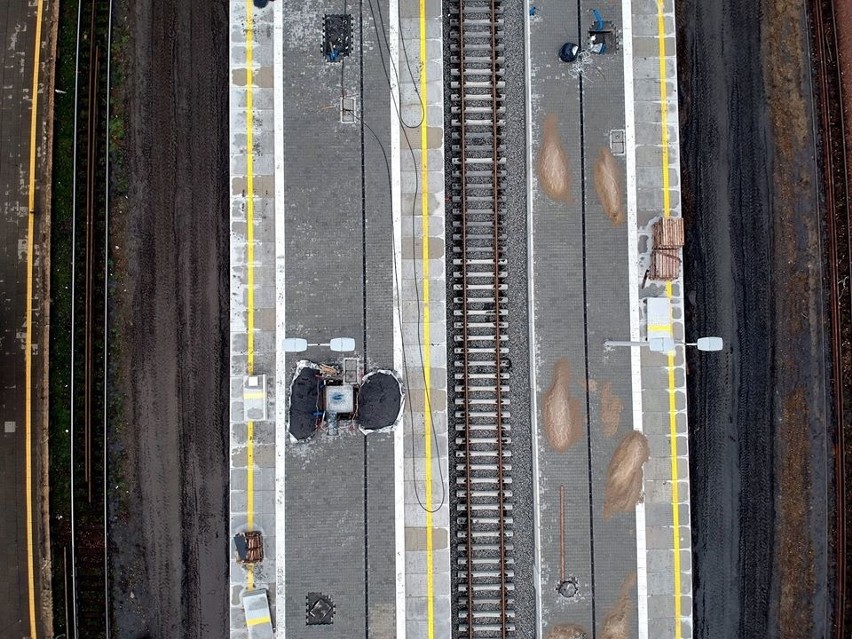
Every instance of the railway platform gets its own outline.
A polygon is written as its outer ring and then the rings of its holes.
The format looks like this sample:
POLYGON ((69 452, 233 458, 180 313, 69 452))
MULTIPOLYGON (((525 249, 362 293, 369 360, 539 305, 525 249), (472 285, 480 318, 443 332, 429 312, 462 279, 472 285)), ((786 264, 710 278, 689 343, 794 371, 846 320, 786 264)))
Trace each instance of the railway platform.
POLYGON ((655 334, 683 341, 683 301, 679 246, 662 247, 652 228, 662 220, 680 218, 674 7, 671 1, 581 2, 567 7, 554 1, 528 1, 528 146, 531 304, 531 364, 535 402, 537 559, 539 636, 546 637, 555 627, 575 625, 594 635, 626 612, 630 637, 691 637, 691 572, 685 375, 683 345, 667 356, 642 347, 607 349, 605 340, 643 340, 655 334), (560 61, 557 55, 565 42, 577 43, 583 51, 572 63, 560 61), (607 51, 591 53, 591 36, 607 30, 607 51), (665 282, 659 260, 668 258, 673 270, 665 282), (650 308, 666 309, 658 318, 648 318, 650 308), (568 429, 553 415, 567 416, 568 429))
POLYGON ((281 1, 259 8, 250 0, 231 3, 231 459, 230 537, 251 530, 263 533, 263 560, 255 564, 240 563, 235 542, 231 540, 231 637, 249 636, 241 597, 249 589, 266 588, 277 637, 399 637, 405 626, 405 544, 425 539, 422 531, 405 529, 404 445, 402 424, 366 435, 350 421, 339 422, 335 433, 324 425, 311 437, 299 442, 289 417, 291 383, 302 361, 345 367, 355 358, 355 376, 376 369, 393 369, 406 383, 407 424, 423 412, 424 382, 408 384, 402 334, 417 335, 417 313, 399 310, 412 298, 412 282, 401 274, 413 231, 401 232, 398 212, 411 176, 399 170, 400 106, 391 100, 391 85, 399 82, 398 50, 388 45, 400 28, 396 3, 378 0, 352 5, 327 2, 285 11, 281 1), (330 341, 340 336, 355 341, 354 353, 330 351, 330 341), (285 341, 296 339, 310 344, 303 353, 286 352, 285 341))
MULTIPOLYGON (((444 7, 436 2, 371 0, 357 6, 322 4, 285 12, 279 1, 258 9, 248 0, 231 3, 231 535, 254 529, 264 533, 263 561, 250 568, 231 557, 231 637, 249 636, 240 598, 245 589, 267 588, 277 636, 312 636, 319 624, 324 637, 450 637, 456 624, 451 554, 455 538, 450 504, 459 496, 452 454, 447 323, 447 194, 445 190, 445 130, 444 7), (339 365, 343 357, 326 346, 335 337, 353 338, 361 366, 396 370, 406 389, 405 410, 393 430, 365 435, 352 427, 297 442, 288 431, 289 386, 300 360, 339 365), (303 354, 286 353, 287 338, 301 338, 312 345, 303 354)), ((545 0, 527 3, 530 343, 533 401, 537 627, 517 631, 544 637, 559 625, 576 624, 595 635, 614 614, 626 612, 630 637, 691 637, 689 499, 683 352, 668 357, 642 349, 605 349, 606 339, 638 340, 659 334, 683 340, 681 275, 665 283, 655 278, 654 223, 679 216, 673 7, 670 2, 579 3, 575 8, 545 0), (586 42, 592 29, 614 49, 563 64, 556 55, 566 41, 586 42), (568 390, 561 397, 575 432, 554 434, 547 423, 554 387, 568 390), (615 467, 638 460, 638 486, 628 486, 626 499, 607 487, 615 467), (549 154, 564 162, 564 184, 547 183, 540 161, 549 154), (646 309, 662 306, 669 312, 649 325, 646 309)), ((679 265, 679 248, 667 246, 664 253, 679 265)))

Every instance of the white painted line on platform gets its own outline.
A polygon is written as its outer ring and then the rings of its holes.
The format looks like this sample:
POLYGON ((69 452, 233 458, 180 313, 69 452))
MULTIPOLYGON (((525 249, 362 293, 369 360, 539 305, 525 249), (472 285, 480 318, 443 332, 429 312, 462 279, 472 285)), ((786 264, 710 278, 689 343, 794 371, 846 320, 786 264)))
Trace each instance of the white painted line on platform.
MULTIPOLYGON (((273 33, 274 37, 273 101, 275 177, 275 239, 276 343, 280 345, 286 333, 285 259, 284 156, 283 95, 283 2, 274 3, 273 33)), ((275 623, 277 637, 286 637, 286 564, 285 543, 286 515, 285 488, 286 484, 287 404, 285 400, 287 389, 286 355, 283 348, 275 348, 275 426, 276 465, 275 474, 276 499, 275 518, 276 567, 275 584, 275 623)))
MULTIPOLYGON (((537 352, 535 326, 534 247, 533 198, 532 120, 530 24, 529 0, 526 0, 524 9, 525 17, 524 43, 525 55, 525 83, 527 159, 527 218, 528 292, 529 358, 531 434, 532 463, 534 494, 533 506, 534 518, 533 524, 535 549, 542 549, 540 529, 541 516, 540 509, 540 484, 539 479, 537 387, 535 357, 537 352)), ((541 551, 534 553, 534 575, 537 628, 536 637, 543 637, 541 589, 541 551)))
MULTIPOLYGON (((400 288, 397 284, 402 279, 402 257, 400 151, 400 119, 397 107, 400 103, 398 75, 392 72, 390 79, 390 110, 391 194, 393 229, 393 309, 392 313, 394 369, 404 378, 406 373, 402 349, 401 310, 400 288)), ((406 582, 405 543, 404 456, 404 428, 405 416, 399 420, 394 433, 394 496, 395 530, 396 618, 396 637, 402 639, 406 638, 406 582)), ((392 69, 399 69, 399 0, 389 0, 389 53, 392 69)))
MULTIPOLYGON (((640 341, 639 265, 638 244, 636 153, 634 78, 633 69, 632 0, 622 0, 622 30, 624 46, 625 158, 626 162, 629 300, 630 341, 640 341)), ((644 503, 640 502, 636 507, 637 595, 638 639, 648 639, 648 620, 647 547, 644 503)), ((641 350, 635 347, 631 351, 631 387, 633 410, 633 429, 643 432, 643 414, 641 364, 641 350)))

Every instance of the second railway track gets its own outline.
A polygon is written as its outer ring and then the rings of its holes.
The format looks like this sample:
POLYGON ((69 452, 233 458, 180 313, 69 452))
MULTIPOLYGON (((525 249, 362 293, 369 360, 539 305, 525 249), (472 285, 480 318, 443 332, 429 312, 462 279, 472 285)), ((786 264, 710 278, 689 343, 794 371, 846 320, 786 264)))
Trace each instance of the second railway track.
POLYGON ((834 637, 848 637, 847 627, 852 605, 847 596, 852 585, 852 567, 849 562, 852 546, 849 534, 848 513, 852 505, 848 486, 852 479, 852 357, 852 294, 848 283, 852 274, 852 245, 850 241, 850 180, 842 98, 843 80, 839 60, 837 24, 832 0, 812 0, 810 4, 812 23, 814 66, 817 83, 822 156, 821 161, 824 184, 831 323, 833 383, 832 392, 836 433, 835 456, 836 511, 835 532, 836 572, 834 637))
POLYGON ((454 391, 454 459, 450 470, 453 474, 455 543, 453 572, 456 591, 454 633, 461 638, 515 637, 512 491, 507 284, 507 261, 504 254, 505 226, 505 157, 502 133, 505 123, 503 36, 503 12, 498 0, 459 0, 449 3, 450 36, 449 43, 451 114, 452 263, 452 372, 454 391))
POLYGON ((66 575, 66 633, 69 638, 93 639, 110 636, 108 563, 106 430, 107 422, 107 332, 109 132, 109 59, 112 1, 77 0, 77 25, 74 148, 72 283, 71 392, 70 538, 66 547, 70 575, 66 575))

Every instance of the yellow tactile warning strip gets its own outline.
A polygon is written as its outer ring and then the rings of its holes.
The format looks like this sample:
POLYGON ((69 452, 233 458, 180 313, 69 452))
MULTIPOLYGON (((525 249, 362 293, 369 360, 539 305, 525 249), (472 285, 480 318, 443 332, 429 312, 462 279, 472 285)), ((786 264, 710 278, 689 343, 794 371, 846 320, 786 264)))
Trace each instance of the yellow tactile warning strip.
MULTIPOLYGON (((682 633, 680 536, 677 442, 675 385, 675 353, 668 353, 667 365, 669 398, 669 417, 672 503, 674 595, 675 639, 681 639, 682 633)), ((667 218, 671 216, 669 173, 668 100, 666 84, 666 69, 665 64, 666 56, 664 10, 664 0, 657 0, 657 13, 659 54, 660 97, 660 111, 662 158, 663 200, 663 215, 667 218)), ((670 301, 672 297, 672 282, 666 282, 666 295, 670 301)))
MULTIPOLYGON (((430 336, 429 237, 429 210, 428 147, 428 129, 426 117, 427 91, 427 65, 421 62, 420 82, 420 91, 423 108, 423 121, 420 127, 421 139, 421 188, 422 261, 422 308, 423 342, 424 412, 425 493, 426 522, 427 639, 434 639, 434 575, 432 465, 432 417, 430 408, 431 370, 430 336)), ((419 0, 419 53, 421 61, 427 60, 426 21, 426 0, 419 0)))
MULTIPOLYGON (((246 0, 246 185, 247 233, 247 375, 253 375, 254 365, 254 190, 253 161, 253 67, 253 0, 246 0)), ((247 465, 246 469, 247 529, 254 530, 254 422, 250 420, 247 424, 247 465)), ((249 589, 254 588, 254 567, 249 563, 247 573, 247 585, 249 589)))
POLYGON ((30 636, 33 639, 37 638, 36 617, 33 537, 32 488, 32 328, 33 257, 35 202, 35 184, 38 93, 42 18, 43 14, 43 0, 38 0, 37 7, 34 51, 29 165, 26 296, 25 367, 25 481, 26 501, 27 561, 28 599, 30 636))

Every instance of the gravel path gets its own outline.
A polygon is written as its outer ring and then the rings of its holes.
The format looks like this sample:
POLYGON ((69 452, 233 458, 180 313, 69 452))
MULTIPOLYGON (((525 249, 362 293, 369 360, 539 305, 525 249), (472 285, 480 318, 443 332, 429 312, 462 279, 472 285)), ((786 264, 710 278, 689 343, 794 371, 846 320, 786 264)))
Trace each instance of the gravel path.
POLYGON ((117 331, 123 338, 118 362, 123 416, 114 436, 113 467, 124 483, 125 493, 112 510, 114 616, 116 637, 227 637, 227 399, 228 237, 228 23, 227 0, 140 0, 122 4, 130 29, 130 67, 127 71, 127 162, 131 181, 128 217, 120 222, 114 242, 125 249, 118 276, 124 284, 114 300, 120 310, 117 331))
POLYGON ((684 208, 687 221, 686 265, 690 333, 724 335, 728 348, 724 354, 691 357, 689 382, 696 637, 824 637, 829 627, 830 554, 826 542, 831 499, 826 404, 827 363, 823 330, 826 315, 823 297, 819 214, 807 38, 801 0, 704 2, 681 0, 678 4, 684 208))

